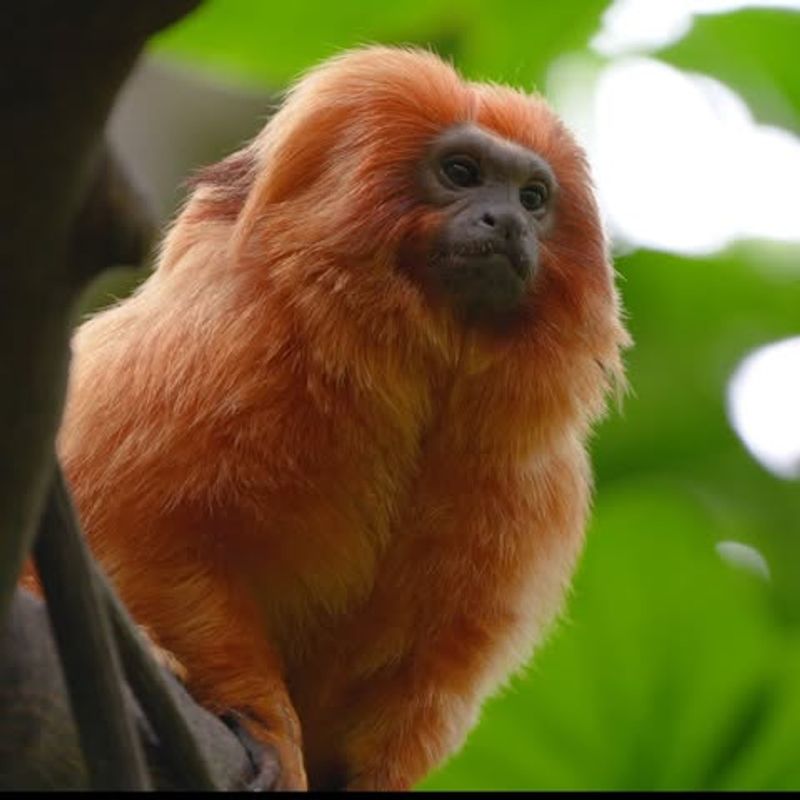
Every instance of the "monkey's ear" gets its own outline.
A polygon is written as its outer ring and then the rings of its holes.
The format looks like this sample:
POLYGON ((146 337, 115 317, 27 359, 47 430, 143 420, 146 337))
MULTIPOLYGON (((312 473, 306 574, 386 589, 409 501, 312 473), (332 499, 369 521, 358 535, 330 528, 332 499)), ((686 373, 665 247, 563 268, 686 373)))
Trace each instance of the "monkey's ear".
POLYGON ((252 147, 248 146, 236 152, 219 162, 199 169, 187 182, 188 188, 195 190, 193 199, 203 205, 203 215, 218 221, 236 221, 255 180, 256 160, 252 147))

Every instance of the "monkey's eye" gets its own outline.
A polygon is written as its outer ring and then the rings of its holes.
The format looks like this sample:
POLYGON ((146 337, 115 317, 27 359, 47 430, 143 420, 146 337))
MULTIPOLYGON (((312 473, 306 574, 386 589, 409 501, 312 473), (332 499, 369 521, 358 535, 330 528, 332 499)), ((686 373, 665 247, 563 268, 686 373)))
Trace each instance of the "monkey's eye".
POLYGON ((479 185, 481 181, 480 170, 478 165, 471 157, 459 155, 446 158, 442 163, 442 170, 449 181, 456 186, 463 188, 473 187, 479 185))
POLYGON ((537 182, 528 186, 524 187, 520 190, 520 200, 524 208, 530 211, 534 212, 542 210, 546 204, 549 196, 549 192, 547 186, 541 182, 537 182))

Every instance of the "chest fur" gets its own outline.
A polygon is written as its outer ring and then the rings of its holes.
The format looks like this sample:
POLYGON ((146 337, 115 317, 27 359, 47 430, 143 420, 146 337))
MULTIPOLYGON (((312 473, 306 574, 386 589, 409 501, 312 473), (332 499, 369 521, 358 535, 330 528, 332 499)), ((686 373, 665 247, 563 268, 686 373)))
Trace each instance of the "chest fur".
POLYGON ((464 506, 476 502, 477 486, 490 487, 486 500, 501 524, 520 451, 526 447, 518 409, 506 409, 495 387, 481 380, 407 384, 406 394, 395 392, 324 395, 318 386, 314 403, 299 429, 308 437, 308 446, 298 448, 297 437, 292 437, 291 453, 274 448, 264 468, 279 473, 278 483, 259 500, 257 532, 247 566, 253 570, 253 584, 274 636, 302 649, 294 634, 299 629, 312 638, 315 628, 330 628, 336 620, 369 600, 377 575, 383 575, 393 560, 402 560, 405 544, 414 537, 415 571, 442 570, 435 563, 455 562, 469 571, 471 558, 477 575, 496 551, 491 541, 484 540, 492 524, 477 526, 474 543, 461 521, 464 506), (494 422, 486 418, 486 406, 492 407, 494 422))

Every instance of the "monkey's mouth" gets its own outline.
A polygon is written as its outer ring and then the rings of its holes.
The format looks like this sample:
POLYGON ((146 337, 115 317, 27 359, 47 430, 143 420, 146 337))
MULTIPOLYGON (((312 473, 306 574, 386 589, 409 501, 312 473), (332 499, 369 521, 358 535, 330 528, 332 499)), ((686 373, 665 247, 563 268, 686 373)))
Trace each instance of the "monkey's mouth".
POLYGON ((433 254, 430 261, 431 269, 441 290, 454 306, 469 320, 496 320, 508 317, 518 308, 525 293, 532 271, 531 265, 517 252, 506 245, 488 240, 455 243, 433 254))
POLYGON ((531 275, 531 265, 516 248, 511 247, 505 242, 500 242, 490 239, 454 244, 442 251, 442 255, 480 263, 481 259, 494 256, 498 256, 506 260, 507 264, 518 276, 521 280, 526 281, 531 275))

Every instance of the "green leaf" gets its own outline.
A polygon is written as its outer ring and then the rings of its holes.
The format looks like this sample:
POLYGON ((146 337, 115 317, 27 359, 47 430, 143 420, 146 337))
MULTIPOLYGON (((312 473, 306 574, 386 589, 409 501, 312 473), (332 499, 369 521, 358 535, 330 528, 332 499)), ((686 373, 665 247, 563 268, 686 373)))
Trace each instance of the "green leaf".
POLYGON ((343 3, 311 2, 274 4, 251 0, 209 0, 195 13, 155 39, 154 52, 184 59, 210 70, 238 79, 263 83, 271 88, 286 83, 311 65, 343 49, 370 42, 401 43, 433 47, 443 55, 452 57, 469 76, 509 81, 528 87, 542 84, 548 63, 562 51, 584 45, 597 27, 607 0, 562 0, 557 4, 535 4, 521 0, 497 0, 489 6, 479 0, 401 0, 391 3, 377 3, 372 0, 349 0, 343 3))
POLYGON ((713 514, 722 538, 754 542, 773 564, 773 579, 782 617, 800 625, 800 495, 796 484, 773 477, 751 458, 732 428, 726 414, 727 381, 739 362, 754 349, 777 339, 797 335, 800 322, 800 283, 797 273, 798 248, 787 248, 783 255, 787 263, 778 264, 778 252, 763 243, 700 260, 643 251, 618 259, 620 287, 635 345, 626 357, 631 391, 620 414, 613 414, 599 429, 593 449, 600 495, 613 483, 631 474, 664 476, 684 484, 713 514))
POLYGON ((395 30, 395 35, 402 35, 398 28, 414 31, 424 27, 436 18, 441 3, 402 2, 395 4, 374 3, 369 0, 351 0, 345 3, 330 3, 319 0, 296 3, 268 3, 257 0, 211 0, 179 25, 172 27, 156 40, 154 52, 182 57, 206 68, 237 78, 260 82, 273 87, 284 83, 309 66, 341 49, 372 41, 395 30))
POLYGON ((730 85, 743 96, 759 120, 797 130, 800 123, 800 60, 797 55, 800 42, 800 12, 774 9, 750 9, 728 14, 698 16, 689 34, 674 45, 658 53, 659 57, 683 69, 709 74, 730 85))
POLYGON ((530 672, 486 708, 482 724, 456 759, 424 783, 423 788, 446 789, 636 790, 800 787, 800 766, 794 749, 800 738, 800 715, 786 712, 797 708, 797 641, 776 628, 769 610, 769 588, 757 578, 737 572, 722 561, 713 550, 715 520, 684 492, 632 478, 601 495, 585 558, 578 576, 567 618, 541 652, 530 672))
MULTIPOLYGON (((673 466, 683 468, 688 461, 711 456, 737 442, 725 415, 725 382, 742 358, 753 349, 776 339, 796 335, 800 318, 800 284, 795 269, 775 266, 765 245, 756 250, 744 247, 701 260, 645 251, 617 259, 619 286, 635 345, 626 355, 631 391, 622 414, 612 416, 598 436, 597 463, 601 476, 608 477, 648 465, 658 470, 673 466)), ((795 262, 799 254, 795 247, 791 257, 795 262)))

